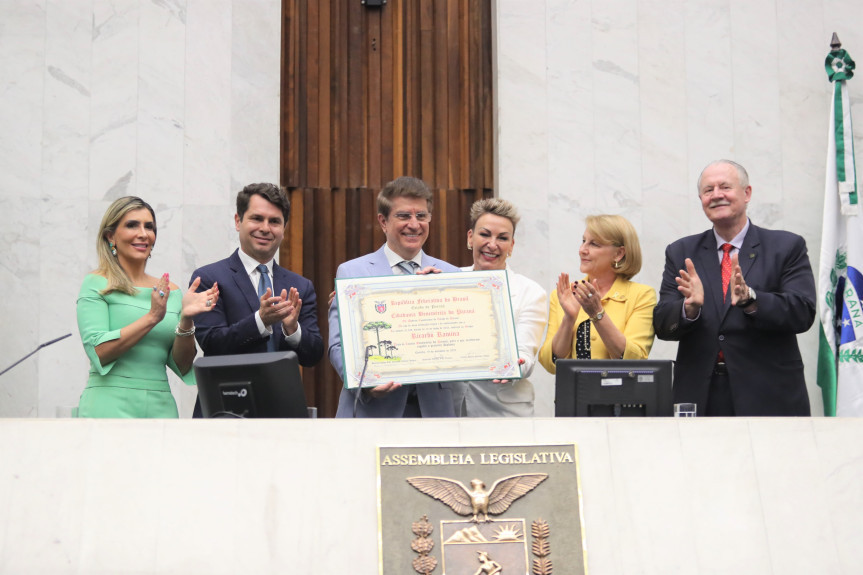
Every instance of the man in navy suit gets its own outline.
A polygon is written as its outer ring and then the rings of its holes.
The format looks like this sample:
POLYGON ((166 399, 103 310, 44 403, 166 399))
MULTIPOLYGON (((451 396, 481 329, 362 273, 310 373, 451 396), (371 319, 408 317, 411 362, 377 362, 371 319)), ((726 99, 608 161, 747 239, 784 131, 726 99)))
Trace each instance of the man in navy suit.
POLYGON ((752 191, 746 170, 730 160, 721 160, 706 166, 699 179, 698 190, 704 212, 713 224, 712 230, 681 239, 668 246, 659 302, 654 311, 654 326, 659 339, 679 341, 674 381, 674 402, 697 403, 697 414, 712 416, 809 416, 810 407, 796 335, 809 329, 814 320, 816 299, 814 279, 803 238, 790 232, 764 229, 752 224, 745 213, 752 191))
MULTIPOLYGON (((460 270, 456 267, 427 255, 421 250, 428 237, 432 210, 432 193, 426 184, 417 178, 401 177, 386 185, 378 195, 378 221, 386 237, 386 243, 377 251, 339 265, 336 277, 359 277, 406 274, 410 270, 419 270, 432 267, 445 272, 460 270)), ((395 381, 359 391, 342 388, 336 417, 453 417, 452 384, 445 381, 403 386, 395 381)), ((333 300, 329 310, 329 361, 342 379, 344 372, 337 301, 333 300)))
MULTIPOLYGON (((205 355, 239 354, 289 350, 296 352, 301 365, 309 367, 316 365, 323 355, 323 343, 317 322, 315 289, 311 281, 278 265, 274 259, 282 241, 290 212, 290 203, 283 190, 273 184, 249 184, 237 194, 235 224, 239 236, 240 248, 227 258, 200 268, 192 274, 192 278, 201 277, 200 291, 218 282, 220 295, 212 311, 196 319, 196 338, 205 355)), ((194 416, 200 416, 200 403, 196 403, 194 416)))

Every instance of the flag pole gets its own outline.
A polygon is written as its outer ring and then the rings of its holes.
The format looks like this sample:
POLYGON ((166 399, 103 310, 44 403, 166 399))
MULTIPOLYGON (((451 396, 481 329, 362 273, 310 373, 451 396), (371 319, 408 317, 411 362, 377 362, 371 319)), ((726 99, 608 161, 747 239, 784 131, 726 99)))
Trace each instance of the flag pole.
POLYGON ((834 31, 830 44, 831 50, 825 61, 825 69, 833 88, 829 121, 821 252, 818 283, 820 327, 817 377, 824 404, 824 414, 828 416, 863 416, 863 305, 863 225, 860 221, 854 154, 850 99, 846 81, 852 78, 855 65, 834 31))

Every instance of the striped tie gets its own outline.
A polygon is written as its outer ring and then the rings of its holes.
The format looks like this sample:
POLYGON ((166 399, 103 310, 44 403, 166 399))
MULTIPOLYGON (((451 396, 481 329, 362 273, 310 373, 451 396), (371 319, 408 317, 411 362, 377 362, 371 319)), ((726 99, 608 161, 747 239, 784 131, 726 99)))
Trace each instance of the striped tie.
MULTIPOLYGON (((271 291, 271 296, 275 294, 270 280, 268 267, 264 264, 261 264, 257 266, 260 276, 258 287, 258 296, 262 298, 265 294, 268 287, 271 291)), ((277 328, 281 330, 281 325, 279 322, 279 326, 273 328, 273 334, 268 339, 268 351, 278 351, 277 328)))
POLYGON ((397 264, 397 268, 401 269, 404 275, 415 275, 416 271, 419 267, 417 263, 413 261, 405 260, 397 264))

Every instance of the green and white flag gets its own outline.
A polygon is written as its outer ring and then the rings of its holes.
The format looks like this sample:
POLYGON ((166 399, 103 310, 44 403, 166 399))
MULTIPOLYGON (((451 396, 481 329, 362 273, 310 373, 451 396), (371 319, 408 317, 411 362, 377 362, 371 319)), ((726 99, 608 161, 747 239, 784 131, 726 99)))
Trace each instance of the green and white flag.
POLYGON ((819 312, 821 323, 818 368, 818 385, 822 388, 825 416, 863 416, 863 293, 863 222, 859 213, 850 104, 846 83, 853 75, 854 63, 845 50, 838 49, 830 52, 825 63, 829 79, 834 83, 834 92, 831 105, 819 278, 819 312))

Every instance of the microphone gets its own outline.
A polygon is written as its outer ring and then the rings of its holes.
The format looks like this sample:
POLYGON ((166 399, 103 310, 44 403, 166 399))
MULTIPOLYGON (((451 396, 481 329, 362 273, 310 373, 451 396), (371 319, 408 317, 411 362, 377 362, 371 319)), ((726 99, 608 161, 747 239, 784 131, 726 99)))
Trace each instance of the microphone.
POLYGON ((355 398, 353 409, 353 418, 356 418, 357 409, 359 397, 362 392, 362 385, 366 371, 370 355, 370 350, 378 346, 370 345, 366 347, 365 353, 364 364, 360 379, 359 381, 358 388, 355 398))
POLYGON ((0 376, 1 376, 25 360, 39 351, 44 348, 60 341, 72 335, 70 332, 64 335, 51 340, 40 345, 35 349, 31 352, 24 356, 1 372, 0 371, 0 376))

